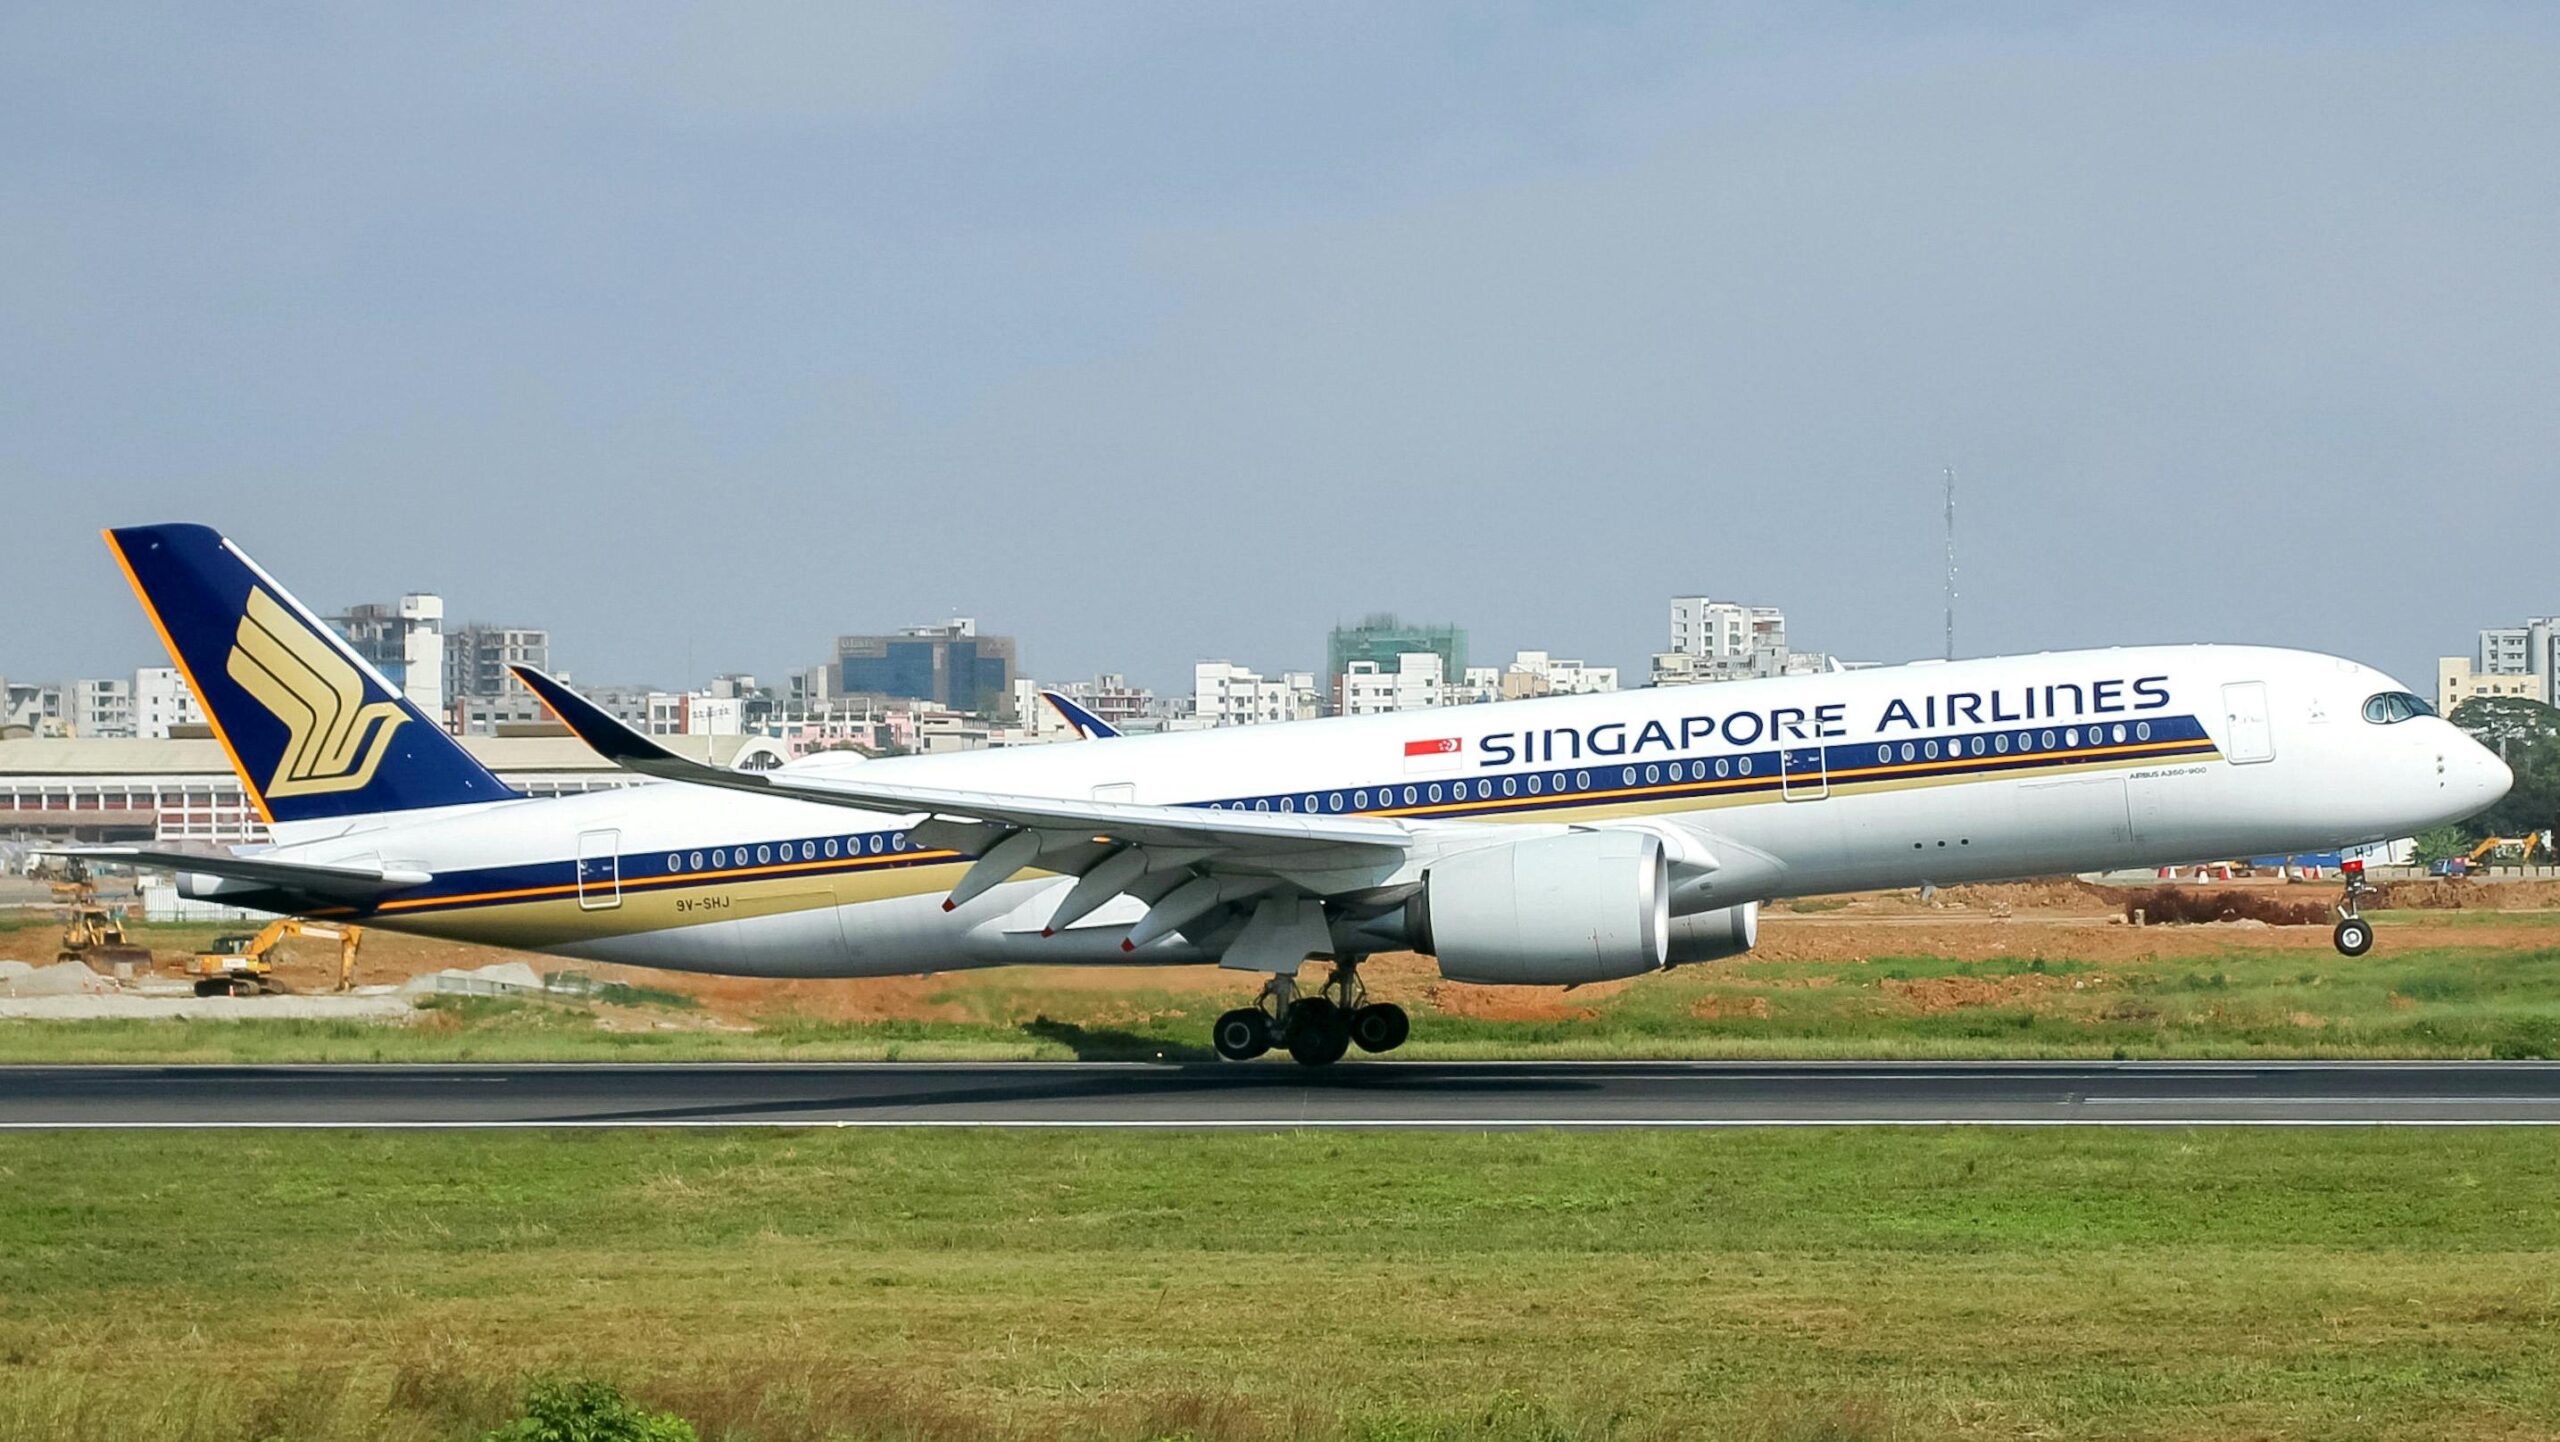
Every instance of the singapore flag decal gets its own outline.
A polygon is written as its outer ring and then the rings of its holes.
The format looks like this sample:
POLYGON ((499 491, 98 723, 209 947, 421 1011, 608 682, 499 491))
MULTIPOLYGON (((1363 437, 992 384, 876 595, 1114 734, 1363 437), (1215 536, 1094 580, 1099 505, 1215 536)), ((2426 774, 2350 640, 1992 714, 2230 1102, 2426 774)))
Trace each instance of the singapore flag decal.
POLYGON ((1463 741, 1456 737, 1409 741, 1404 744, 1404 769, 1406 774, 1443 773, 1459 769, 1464 764, 1463 741))

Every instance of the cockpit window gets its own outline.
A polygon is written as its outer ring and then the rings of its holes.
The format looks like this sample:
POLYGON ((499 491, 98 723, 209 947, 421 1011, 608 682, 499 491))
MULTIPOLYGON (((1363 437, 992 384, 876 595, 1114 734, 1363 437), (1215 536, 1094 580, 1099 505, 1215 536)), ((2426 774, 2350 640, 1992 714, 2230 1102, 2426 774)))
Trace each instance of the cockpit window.
POLYGON ((2433 708, 2422 698, 2408 692, 2385 692, 2370 697, 2362 707, 2364 719, 2375 724, 2393 724, 2420 717, 2436 715, 2433 708))

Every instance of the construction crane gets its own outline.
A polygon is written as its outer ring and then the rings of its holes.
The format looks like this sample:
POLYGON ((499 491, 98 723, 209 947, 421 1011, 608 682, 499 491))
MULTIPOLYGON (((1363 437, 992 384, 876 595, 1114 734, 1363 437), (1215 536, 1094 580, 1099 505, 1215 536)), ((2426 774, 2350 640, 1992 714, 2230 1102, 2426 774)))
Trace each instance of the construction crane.
POLYGON ((213 950, 192 956, 187 969, 197 995, 252 995, 279 990, 273 979, 275 951, 288 938, 303 937, 338 941, 340 949, 339 973, 335 990, 344 993, 352 988, 355 962, 363 933, 361 926, 313 923, 296 918, 278 918, 254 934, 232 934, 216 937, 213 950))

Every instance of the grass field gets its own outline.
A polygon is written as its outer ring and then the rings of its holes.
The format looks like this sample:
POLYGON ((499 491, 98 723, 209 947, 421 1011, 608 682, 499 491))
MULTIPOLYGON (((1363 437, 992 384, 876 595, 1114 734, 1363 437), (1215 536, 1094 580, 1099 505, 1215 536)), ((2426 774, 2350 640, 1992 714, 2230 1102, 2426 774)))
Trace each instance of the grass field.
MULTIPOLYGON (((2159 952, 2130 951, 2127 929, 2041 927, 1959 933, 1913 923, 1887 936, 1898 950, 1845 961, 1751 957, 1579 992, 1523 989, 1510 1008, 1469 1008, 1488 989, 1407 987, 1393 995, 1416 1013, 1406 1059, 1636 1057, 2190 1058, 2207 1056, 2505 1058, 2560 1057, 2560 912, 2383 914, 2384 947, 2353 961, 2326 949, 2324 930, 2157 930, 2159 952)), ((411 1027, 335 1022, 0 1022, 0 1061, 320 1061, 1203 1058, 1211 1018, 1250 992, 1240 979, 1186 971, 1097 986, 1063 968, 956 973, 911 984, 907 1016, 856 1020, 804 1009, 811 992, 755 982, 780 998, 746 1015, 722 1017, 669 991, 642 994, 640 1006, 450 1003, 411 1027)), ((674 989, 687 980, 632 972, 674 989)))
POLYGON ((996 1133, 13 1135, 0 1147, 0 1439, 469 1438, 503 1417, 530 1376, 598 1377, 694 1419, 713 1438, 2354 1438, 2532 1438, 2560 1433, 2560 1153, 2537 1131, 1855 1131, 1664 1134, 1119 1136, 996 1133))

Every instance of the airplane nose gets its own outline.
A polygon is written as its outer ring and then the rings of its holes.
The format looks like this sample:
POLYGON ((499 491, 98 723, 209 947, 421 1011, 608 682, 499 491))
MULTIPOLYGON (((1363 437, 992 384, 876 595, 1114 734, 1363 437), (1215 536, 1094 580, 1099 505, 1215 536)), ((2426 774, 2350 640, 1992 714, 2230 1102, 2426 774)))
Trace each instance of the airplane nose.
POLYGON ((2471 759, 2478 807, 2486 808, 2504 797, 2513 786, 2514 775, 2511 767, 2495 753, 2474 740, 2471 744, 2471 759))

